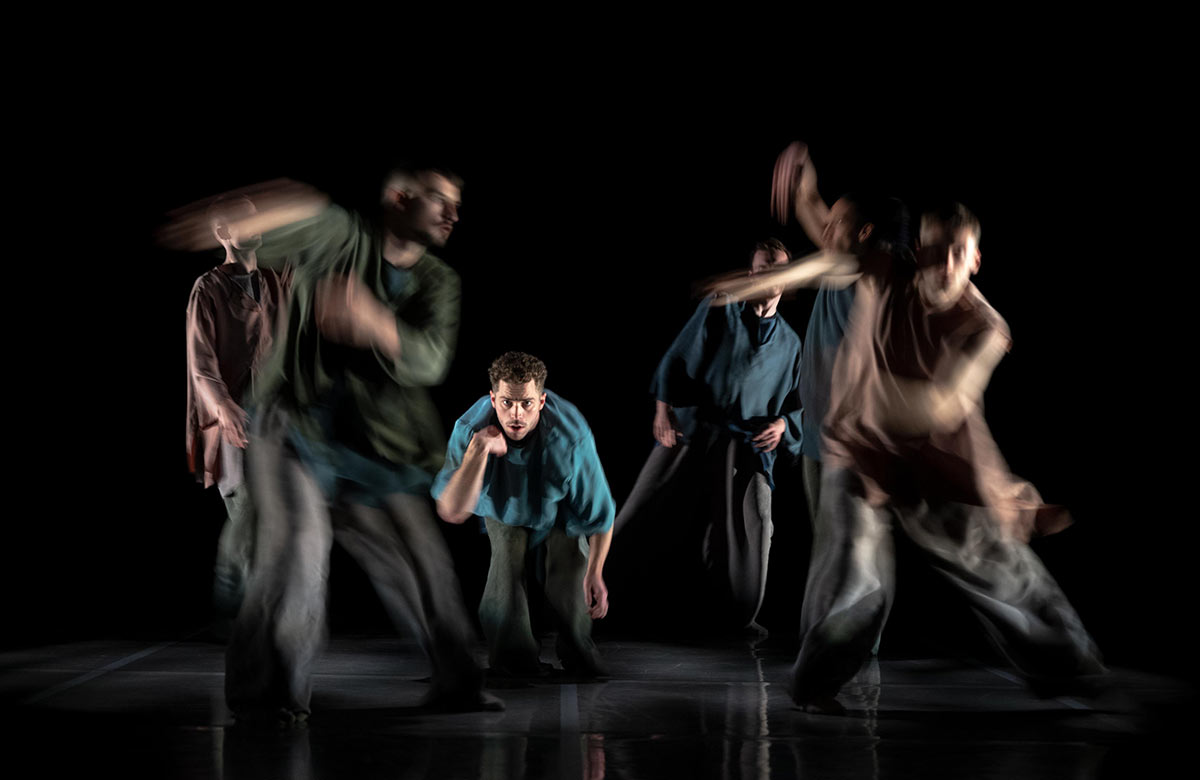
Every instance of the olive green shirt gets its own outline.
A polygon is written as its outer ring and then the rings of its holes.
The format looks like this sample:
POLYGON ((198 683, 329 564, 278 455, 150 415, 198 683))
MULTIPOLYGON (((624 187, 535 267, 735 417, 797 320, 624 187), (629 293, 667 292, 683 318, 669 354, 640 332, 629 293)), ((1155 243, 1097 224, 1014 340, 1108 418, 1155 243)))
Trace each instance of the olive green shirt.
POLYGON ((369 459, 435 473, 442 464, 446 445, 439 416, 425 388, 443 382, 454 354, 460 315, 460 278, 450 267, 427 251, 415 265, 398 273, 382 257, 383 240, 380 230, 360 216, 333 205, 315 217, 266 233, 257 257, 264 266, 287 261, 294 263, 293 292, 285 327, 255 389, 255 403, 265 406, 280 405, 287 409, 294 429, 307 443, 310 457, 329 459, 348 449, 369 459), (316 326, 313 303, 315 287, 321 279, 336 275, 355 276, 395 313, 401 356, 395 360, 372 349, 339 344, 323 339, 316 326))

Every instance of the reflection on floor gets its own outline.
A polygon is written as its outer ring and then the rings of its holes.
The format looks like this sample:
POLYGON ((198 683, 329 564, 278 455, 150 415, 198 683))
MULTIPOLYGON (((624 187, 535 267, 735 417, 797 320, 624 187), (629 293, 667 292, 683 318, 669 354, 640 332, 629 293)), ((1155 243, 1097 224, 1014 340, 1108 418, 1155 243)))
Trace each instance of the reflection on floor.
POLYGON ((569 778, 717 777, 722 778, 1059 778, 1152 776, 1183 758, 1194 734, 1193 691, 1178 681, 1125 670, 1114 671, 1114 689, 1093 700, 1035 698, 1008 671, 939 660, 885 660, 870 664, 839 698, 849 711, 845 717, 806 714, 793 708, 781 684, 792 658, 771 645, 608 642, 601 645, 614 674, 606 683, 541 682, 492 688, 508 705, 504 713, 428 715, 413 710, 425 690, 427 669, 414 645, 397 638, 343 637, 332 640, 314 682, 313 719, 306 728, 262 732, 236 727, 222 700, 223 652, 218 645, 197 640, 147 644, 97 641, 0 653, 0 691, 8 766, 25 767, 20 776, 63 777, 68 772, 166 778, 569 778))

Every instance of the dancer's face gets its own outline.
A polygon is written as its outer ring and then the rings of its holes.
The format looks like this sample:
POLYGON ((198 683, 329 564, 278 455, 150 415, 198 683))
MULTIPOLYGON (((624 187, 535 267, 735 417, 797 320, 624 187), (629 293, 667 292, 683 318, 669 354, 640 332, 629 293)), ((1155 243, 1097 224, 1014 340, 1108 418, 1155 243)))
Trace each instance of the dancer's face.
POLYGON ((971 277, 980 267, 981 255, 974 232, 969 228, 961 228, 951 233, 938 223, 932 223, 922 228, 920 245, 917 252, 918 268, 918 288, 926 302, 937 308, 946 308, 956 302, 963 294, 971 277))
POLYGON ((393 213, 390 218, 395 220, 392 224, 399 235, 412 239, 426 246, 441 247, 445 244, 459 218, 458 210, 461 205, 461 192, 459 187, 443 176, 433 171, 419 174, 417 185, 410 191, 397 194, 393 213))
POLYGON ((518 441, 524 438, 536 428, 540 417, 540 413, 546 402, 546 394, 539 389, 534 381, 529 381, 523 384, 515 384, 502 380, 498 384, 497 390, 490 392, 491 402, 503 432, 508 438, 518 441))

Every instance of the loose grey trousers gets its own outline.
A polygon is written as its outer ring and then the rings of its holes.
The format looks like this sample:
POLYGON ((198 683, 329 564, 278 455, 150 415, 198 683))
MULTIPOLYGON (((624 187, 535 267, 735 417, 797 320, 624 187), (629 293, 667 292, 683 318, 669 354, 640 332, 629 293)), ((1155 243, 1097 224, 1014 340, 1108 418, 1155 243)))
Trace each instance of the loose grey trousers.
POLYGON ((326 584, 332 543, 335 537, 365 570, 394 623, 411 625, 431 662, 435 696, 479 690, 483 676, 468 650, 474 638, 450 555, 425 498, 401 493, 385 496, 382 507, 350 505, 332 512, 316 481, 283 438, 287 420, 276 411, 256 420, 249 450, 249 480, 258 511, 252 567, 243 604, 235 620, 226 660, 226 699, 234 712, 281 708, 308 713, 311 694, 311 673, 325 638, 326 584))
POLYGON ((860 478, 849 470, 826 467, 822 476, 821 503, 814 526, 813 550, 801 617, 802 646, 792 671, 788 689, 795 701, 802 703, 835 695, 867 659, 888 612, 894 589, 894 555, 891 528, 892 515, 933 565, 966 599, 994 642, 1018 670, 1029 677, 1059 679, 1103 672, 1098 650, 1060 588, 1027 544, 1002 534, 985 508, 948 502, 902 507, 872 507, 867 503, 860 478))
POLYGON ((615 533, 679 482, 686 488, 693 489, 707 485, 713 492, 703 550, 704 563, 714 578, 728 588, 739 627, 749 627, 754 623, 764 598, 773 525, 771 518, 771 490, 764 476, 745 463, 739 464, 739 442, 722 437, 706 453, 690 443, 677 444, 671 448, 656 446, 648 458, 614 523, 615 533))
POLYGON ((817 514, 820 503, 820 486, 822 471, 822 462, 803 454, 801 458, 802 468, 802 477, 810 520, 815 527, 817 514))
MULTIPOLYGON (((815 533, 821 497, 822 462, 806 455, 802 457, 802 477, 809 513, 810 523, 815 533)), ((889 594, 886 604, 883 617, 880 622, 878 632, 871 649, 872 655, 878 655, 883 633, 893 602, 889 594)))
POLYGON ((214 573, 213 597, 215 611, 220 618, 233 619, 236 615, 244 596, 246 582, 253 559, 255 511, 249 488, 244 482, 222 497, 228 514, 219 536, 214 573))
MULTIPOLYGON (((527 528, 510 526, 489 517, 485 519, 491 551, 490 567, 479 611, 480 620, 489 646, 489 660, 493 669, 517 673, 536 673, 539 669, 539 644, 533 635, 525 582, 525 561, 530 532, 527 528)), ((583 580, 587 564, 583 540, 569 536, 557 525, 546 538, 546 573, 544 590, 552 611, 559 625, 557 651, 564 668, 571 671, 594 672, 601 669, 599 653, 591 637, 592 622, 583 591, 583 580)))

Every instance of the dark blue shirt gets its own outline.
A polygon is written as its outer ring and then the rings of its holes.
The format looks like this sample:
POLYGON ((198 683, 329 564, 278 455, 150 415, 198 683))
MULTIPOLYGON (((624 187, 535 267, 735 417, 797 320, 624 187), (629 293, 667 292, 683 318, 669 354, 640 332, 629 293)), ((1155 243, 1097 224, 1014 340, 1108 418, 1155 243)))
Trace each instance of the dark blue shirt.
MULTIPOLYGON (((799 391, 802 341, 780 315, 764 319, 755 316, 752 309, 743 303, 712 307, 710 297, 702 301, 659 364, 651 389, 657 399, 672 405, 685 437, 693 437, 701 424, 729 430, 751 447, 750 440, 774 419, 782 417, 787 426, 779 447, 798 455, 802 437, 799 391)), ((757 454, 762 473, 770 480, 777 451, 757 454)))

